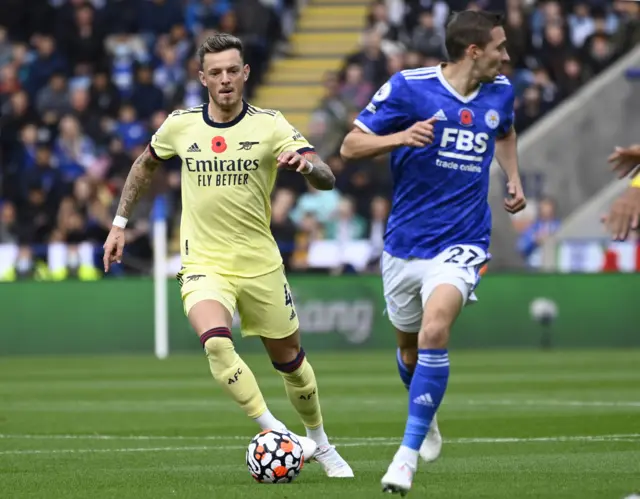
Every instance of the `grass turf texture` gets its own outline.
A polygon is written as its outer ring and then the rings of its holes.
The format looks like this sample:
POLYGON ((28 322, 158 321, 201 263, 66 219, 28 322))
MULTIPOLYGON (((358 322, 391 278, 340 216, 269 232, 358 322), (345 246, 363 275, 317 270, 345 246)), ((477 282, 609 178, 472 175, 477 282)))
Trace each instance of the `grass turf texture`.
MULTIPOLYGON (((254 483, 244 464, 245 447, 258 430, 211 380, 205 356, 174 356, 164 362, 146 357, 2 358, 0 368, 0 496, 7 499, 40 498, 50 499, 267 498, 369 498, 382 495, 379 482, 402 437, 408 398, 395 371, 394 352, 309 354, 319 381, 326 428, 357 476, 354 480, 327 479, 317 463, 307 464, 298 478, 290 485, 263 485, 254 483)), ((608 352, 451 352, 452 377, 438 418, 446 442, 440 459, 431 465, 421 464, 410 497, 440 498, 623 498, 640 488, 640 350, 608 352)), ((285 396, 281 379, 264 356, 245 356, 255 372, 272 411, 297 432, 302 427, 285 396)))

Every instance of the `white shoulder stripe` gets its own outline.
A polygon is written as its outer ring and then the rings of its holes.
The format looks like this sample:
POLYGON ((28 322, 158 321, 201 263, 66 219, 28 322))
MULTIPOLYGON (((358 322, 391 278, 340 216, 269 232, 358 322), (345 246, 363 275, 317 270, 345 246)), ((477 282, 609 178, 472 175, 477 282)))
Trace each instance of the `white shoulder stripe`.
POLYGON ((430 79, 437 78, 437 74, 433 73, 435 74, 427 74, 411 76, 407 76, 406 75, 405 80, 425 80, 430 79))
POLYGON ((378 135, 374 132, 368 127, 358 119, 354 119, 354 124, 364 132, 371 135, 378 135))
POLYGON ((432 73, 435 74, 436 72, 436 68, 434 67, 424 67, 426 68, 421 68, 409 69, 401 71, 402 75, 404 76, 408 76, 412 75, 432 73))
POLYGON ((497 84, 510 86, 512 84, 507 80, 495 80, 493 83, 497 84))

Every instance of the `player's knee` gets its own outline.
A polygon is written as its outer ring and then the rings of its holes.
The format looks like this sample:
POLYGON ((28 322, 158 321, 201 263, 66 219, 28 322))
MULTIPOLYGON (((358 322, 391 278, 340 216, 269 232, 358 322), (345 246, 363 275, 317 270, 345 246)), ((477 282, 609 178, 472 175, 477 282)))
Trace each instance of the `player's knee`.
POLYGON ((448 344, 451 326, 451 322, 446 313, 439 313, 436 311, 431 317, 425 317, 419 336, 419 347, 422 349, 446 348, 448 344))
POLYGON ((231 338, 231 334, 228 328, 216 328, 206 332, 199 338, 207 355, 212 362, 223 364, 229 361, 235 352, 234 345, 231 338))
POLYGON ((400 353, 402 361, 405 366, 409 371, 413 372, 417 363, 418 355, 418 351, 417 347, 400 347, 400 353))
POLYGON ((300 368, 305 361, 306 355, 303 349, 301 348, 297 351, 292 351, 285 362, 280 362, 272 361, 273 367, 282 374, 287 375, 294 375, 300 372, 300 368))

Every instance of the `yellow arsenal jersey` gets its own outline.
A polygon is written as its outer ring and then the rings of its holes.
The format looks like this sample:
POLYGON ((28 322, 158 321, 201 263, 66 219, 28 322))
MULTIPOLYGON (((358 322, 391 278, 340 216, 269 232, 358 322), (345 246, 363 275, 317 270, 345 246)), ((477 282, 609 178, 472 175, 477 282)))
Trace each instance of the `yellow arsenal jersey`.
POLYGON ((297 130, 293 128, 279 111, 256 108, 245 102, 241 114, 231 122, 223 123, 213 122, 209 117, 207 104, 173 112, 152 137, 150 148, 153 155, 162 161, 178 155, 182 159, 181 186, 182 191, 181 246, 182 266, 204 266, 212 268, 217 274, 245 277, 259 276, 277 269, 283 262, 270 230, 270 196, 277 174, 277 156, 284 151, 310 152, 314 149, 297 130))

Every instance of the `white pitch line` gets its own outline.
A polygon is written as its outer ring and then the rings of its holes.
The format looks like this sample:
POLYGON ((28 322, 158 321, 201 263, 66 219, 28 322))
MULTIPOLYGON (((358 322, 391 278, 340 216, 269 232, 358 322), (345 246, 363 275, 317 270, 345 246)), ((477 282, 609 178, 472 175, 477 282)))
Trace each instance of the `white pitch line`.
MULTIPOLYGON (((245 450, 245 445, 231 445, 223 446, 218 445, 214 446, 160 447, 101 449, 31 449, 0 451, 0 455, 80 454, 91 453, 125 453, 148 452, 177 452, 235 450, 245 450)), ((550 443, 573 442, 613 442, 617 441, 636 442, 640 439, 640 434, 616 434, 612 435, 588 436, 565 436, 522 438, 469 438, 445 439, 445 444, 484 444, 507 443, 550 443)), ((399 444, 399 439, 384 437, 378 437, 366 439, 348 439, 344 437, 333 440, 341 441, 340 447, 362 447, 374 445, 382 446, 399 444)), ((106 435, 47 435, 42 439, 49 439, 57 437, 68 438, 81 438, 97 440, 105 440, 106 435)), ((0 435, 0 438, 31 439, 38 439, 38 435, 0 435)), ((245 437, 233 436, 228 439, 244 439, 245 437)), ((148 436, 134 436, 139 440, 148 436)), ((156 438, 150 436, 149 441, 156 438)), ((181 437, 167 437, 177 439, 181 437)))
MULTIPOLYGON (((251 436, 183 436, 177 435, 173 436, 161 435, 115 435, 93 434, 47 434, 43 435, 31 434, 0 434, 0 439, 31 440, 115 440, 154 441, 169 440, 182 441, 187 440, 210 441, 250 440, 251 436)), ((444 439, 448 443, 497 443, 520 442, 551 441, 569 441, 573 440, 584 441, 595 439, 609 439, 640 438, 640 433, 633 433, 629 434, 614 434, 595 436, 563 436, 541 437, 500 437, 444 439)), ((396 441, 400 438, 384 437, 333 437, 331 440, 355 443, 370 443, 396 441)))
MULTIPOLYGON (((640 401, 583 401, 561 400, 510 400, 470 400, 463 402, 468 405, 487 406, 495 405, 500 406, 537 406, 580 407, 640 407, 640 401)), ((455 402, 451 405, 461 405, 461 402, 455 402)))
POLYGON ((111 435, 89 434, 84 435, 68 434, 39 435, 35 434, 0 434, 0 439, 46 440, 130 440, 145 441, 178 440, 200 440, 215 441, 220 440, 224 441, 235 440, 248 440, 252 437, 246 436, 172 436, 160 435, 156 436, 152 435, 111 435))
POLYGON ((195 446, 191 447, 160 447, 138 448, 93 449, 48 449, 42 450, 38 449, 20 450, 0 451, 0 455, 22 455, 55 454, 110 453, 124 453, 147 452, 164 452, 169 451, 180 452, 203 451, 216 449, 225 450, 238 450, 245 447, 235 446, 195 446))

